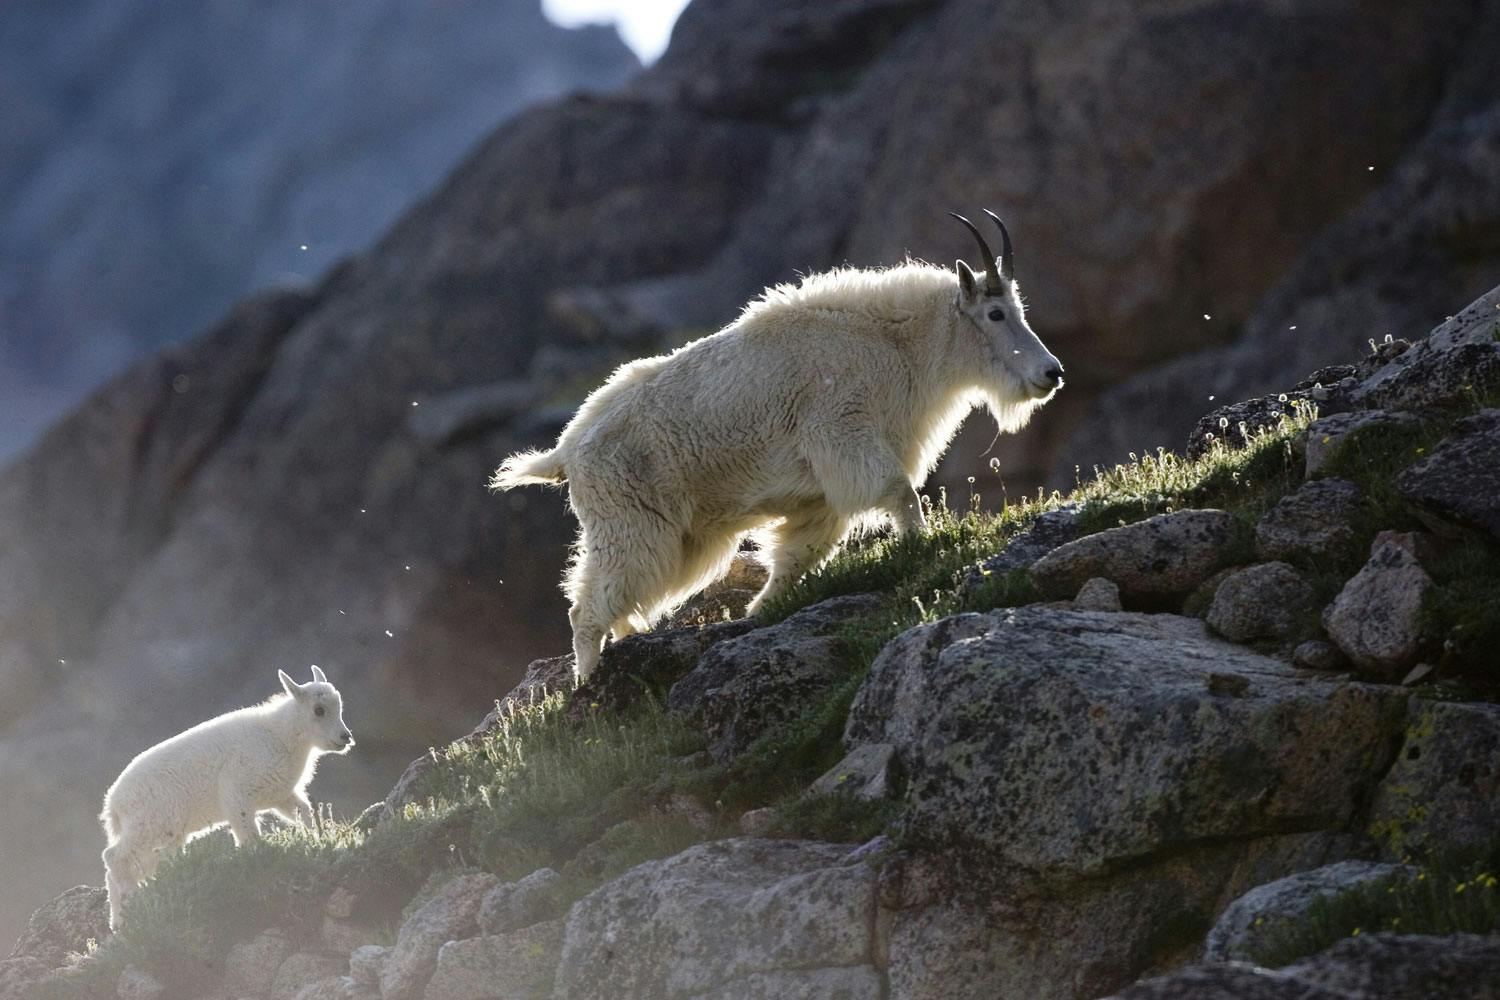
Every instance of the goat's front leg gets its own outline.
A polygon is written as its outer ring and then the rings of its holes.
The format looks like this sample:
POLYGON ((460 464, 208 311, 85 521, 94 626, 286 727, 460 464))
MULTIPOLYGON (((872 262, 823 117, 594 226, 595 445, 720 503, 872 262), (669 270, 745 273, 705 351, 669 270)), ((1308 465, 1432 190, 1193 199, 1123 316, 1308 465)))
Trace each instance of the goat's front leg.
POLYGON ((236 845, 241 846, 259 839, 260 833, 256 808, 247 795, 226 788, 220 795, 220 805, 236 845))

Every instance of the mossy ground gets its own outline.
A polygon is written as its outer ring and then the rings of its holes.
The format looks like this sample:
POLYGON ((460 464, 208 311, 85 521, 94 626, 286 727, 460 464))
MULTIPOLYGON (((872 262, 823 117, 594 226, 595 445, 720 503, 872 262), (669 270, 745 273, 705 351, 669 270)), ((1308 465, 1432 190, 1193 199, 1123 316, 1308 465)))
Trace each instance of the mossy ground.
MULTIPOLYGON (((774 834, 861 842, 897 822, 896 805, 802 794, 808 783, 839 761, 848 708, 881 647, 906 628, 962 611, 985 611, 1038 599, 1025 571, 967 582, 973 566, 999 551, 1041 513, 1069 500, 1078 504, 1084 534, 1187 507, 1221 507, 1251 522, 1301 482, 1300 440, 1314 413, 1300 409, 1277 426, 1252 434, 1245 448, 1215 447, 1195 461, 1160 451, 1102 471, 1067 498, 1057 495, 1005 506, 999 512, 953 511, 941 499, 927 508, 929 530, 916 537, 869 536, 855 541, 763 610, 768 623, 834 595, 875 592, 889 596, 880 608, 848 626, 844 678, 787 724, 727 763, 707 763, 703 736, 650 701, 624 714, 569 715, 561 694, 513 714, 489 738, 437 752, 420 801, 370 832, 330 820, 318 831, 280 830, 247 849, 234 850, 223 835, 203 838, 163 865, 158 877, 132 900, 125 929, 75 972, 38 995, 61 998, 111 994, 119 969, 131 961, 181 989, 213 980, 229 946, 269 926, 316 929, 328 890, 342 884, 362 898, 362 917, 394 931, 415 900, 457 870, 484 870, 515 879, 545 864, 559 869, 573 898, 634 865, 734 831, 739 814, 772 805, 774 834)), ((1420 526, 1392 486, 1395 475, 1435 444, 1455 415, 1417 430, 1378 430, 1356 436, 1326 470, 1359 483, 1370 500, 1353 545, 1331 565, 1303 567, 1328 595, 1361 563, 1376 530, 1420 526)), ((1451 663, 1465 665, 1500 642, 1500 557, 1485 543, 1470 541, 1429 569, 1438 584, 1426 610, 1429 629, 1451 663)), ((1458 916, 1438 918, 1435 896, 1426 923, 1410 907, 1389 912, 1403 926, 1457 926, 1458 916)), ((1360 898, 1305 932, 1326 937, 1371 901, 1360 898)), ((1487 894, 1491 867, 1450 883, 1487 894)), ((1374 928, 1383 910, 1358 925, 1374 928)))

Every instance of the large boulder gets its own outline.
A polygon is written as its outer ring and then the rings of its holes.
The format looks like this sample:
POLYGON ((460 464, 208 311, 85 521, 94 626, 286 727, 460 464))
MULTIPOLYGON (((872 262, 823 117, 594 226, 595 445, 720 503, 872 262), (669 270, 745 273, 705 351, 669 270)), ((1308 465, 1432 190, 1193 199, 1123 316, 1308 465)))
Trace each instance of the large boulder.
POLYGON ((667 859, 640 865, 576 903, 569 914, 554 994, 572 1000, 614 1000, 625 996, 666 1000, 842 996, 852 1000, 877 1000, 882 994, 875 966, 880 953, 876 915, 877 876, 870 864, 849 860, 849 847, 815 842, 741 839, 704 844, 667 859))
POLYGON ((1477 529, 1500 542, 1500 409, 1486 409, 1478 414, 1457 422, 1449 436, 1428 455, 1405 470, 1397 480, 1403 496, 1441 527, 1456 526, 1477 529))
POLYGON ((1307 563, 1315 563, 1341 554, 1352 545, 1356 537, 1353 522, 1360 509, 1363 498, 1358 486, 1344 479, 1326 478, 1304 483, 1294 492, 1280 499, 1257 523, 1255 529, 1256 551, 1260 558, 1267 560, 1297 559, 1307 563))
POLYGON ((1267 562, 1232 572, 1219 583, 1205 618, 1206 623, 1216 633, 1236 643, 1259 639, 1287 639, 1300 631, 1311 615, 1312 588, 1294 568, 1282 562, 1267 562))
POLYGON ((849 716, 847 743, 892 743, 907 779, 906 832, 911 840, 1049 876, 1095 875, 1128 862, 1214 838, 1268 836, 1294 828, 1338 830, 1355 817, 1389 761, 1391 741, 1402 731, 1404 694, 1382 686, 1328 682, 1302 674, 1285 663, 1213 638, 1199 621, 1170 615, 1108 614, 1024 608, 950 618, 911 630, 890 643, 876 660, 849 716))
POLYGON ((63 893, 33 913, 10 955, 13 959, 26 958, 38 960, 50 969, 62 966, 71 954, 87 953, 90 941, 101 942, 109 935, 107 891, 101 887, 77 886, 63 893))
POLYGON ((1368 562, 1349 580, 1323 614, 1323 626, 1342 652, 1361 668, 1386 675, 1397 675, 1414 662, 1422 639, 1422 602, 1434 583, 1408 547, 1392 540, 1376 539, 1368 562))
POLYGON ((672 686, 667 702, 669 709, 683 715, 708 735, 716 755, 724 759, 747 748, 757 737, 801 715, 815 697, 848 676, 854 637, 849 634, 850 622, 879 608, 884 601, 879 595, 849 595, 829 599, 795 613, 783 621, 713 645, 701 656, 693 670, 672 686))
POLYGON ((1216 572, 1243 559, 1249 554, 1248 531, 1234 515, 1222 510, 1186 510, 1157 515, 1136 523, 1111 528, 1059 546, 1031 566, 1032 577, 1043 592, 1060 597, 1073 597, 1090 578, 1102 577, 1118 585, 1124 604, 1138 606, 1179 600, 1216 572))

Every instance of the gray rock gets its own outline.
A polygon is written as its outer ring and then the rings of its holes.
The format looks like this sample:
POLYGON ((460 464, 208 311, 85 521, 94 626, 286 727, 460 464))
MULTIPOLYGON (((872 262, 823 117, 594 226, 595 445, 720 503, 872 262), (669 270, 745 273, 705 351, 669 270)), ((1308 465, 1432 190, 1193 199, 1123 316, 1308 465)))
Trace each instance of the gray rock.
POLYGON ((347 957, 333 954, 299 951, 288 956, 277 969, 267 996, 269 1000, 296 1000, 305 988, 313 984, 320 984, 329 979, 336 979, 347 971, 347 957))
POLYGON ((1393 542, 1377 540, 1366 565, 1348 582, 1323 614, 1323 625, 1333 643, 1360 668, 1397 677, 1413 664, 1419 651, 1422 602, 1433 582, 1410 552, 1393 542))
POLYGON ((1111 581, 1097 576, 1085 582, 1073 600, 1075 610, 1109 612, 1122 610, 1119 588, 1111 581))
POLYGON ((1439 525, 1478 529, 1500 541, 1500 409, 1488 409, 1456 423, 1449 437, 1434 448, 1431 453, 1408 468, 1398 477, 1397 484, 1403 496, 1439 525))
POLYGON ((763 807, 756 809, 750 810, 741 815, 739 825, 741 833, 746 836, 756 838, 768 836, 776 825, 779 811, 774 807, 763 807))
POLYGON ((1297 633, 1307 621, 1311 612, 1312 588, 1294 568, 1282 562, 1266 562, 1235 571, 1219 584, 1205 620, 1212 630, 1231 641, 1246 642, 1257 639, 1285 639, 1297 633))
POLYGON ((755 630, 758 623, 750 619, 711 623, 701 628, 693 626, 632 635, 606 646, 596 671, 587 682, 577 688, 569 710, 579 713, 600 708, 619 711, 634 705, 645 691, 661 691, 673 685, 694 670, 705 653, 722 643, 739 638, 755 630))
POLYGON ((34 912, 11 953, 11 958, 31 958, 42 962, 48 970, 62 967, 70 953, 85 953, 90 940, 102 943, 109 934, 107 892, 101 887, 77 886, 68 890, 34 912))
POLYGON ((554 996, 574 1000, 612 1000, 625 996, 673 1000, 696 998, 750 976, 794 972, 805 976, 818 970, 858 968, 871 965, 876 905, 876 874, 868 864, 847 863, 848 846, 796 841, 738 839, 703 844, 666 860, 644 863, 577 902, 569 914, 554 996))
POLYGON ((880 607, 883 599, 875 595, 850 595, 823 601, 794 614, 782 622, 716 644, 706 651, 690 673, 672 687, 666 704, 703 730, 713 742, 712 752, 722 760, 748 747, 757 737, 801 715, 811 699, 847 676, 850 643, 843 631, 851 619, 880 607))
POLYGON ((166 986, 158 979, 132 964, 125 967, 119 975, 116 985, 116 994, 119 1000, 158 1000, 166 995, 166 986))
POLYGON ((1355 537, 1351 522, 1359 511, 1362 501, 1361 490, 1353 483, 1343 479, 1329 478, 1308 482, 1280 500, 1258 522, 1255 529, 1256 553, 1263 560, 1321 560, 1334 556, 1353 543, 1355 537))
POLYGON ((1377 374, 1362 387, 1356 398, 1363 406, 1405 410, 1456 409, 1471 405, 1475 398, 1500 386, 1500 343, 1493 340, 1465 342, 1451 347, 1409 351, 1390 368, 1377 374))
POLYGON ((489 891, 483 899, 477 918, 480 930, 487 935, 506 934, 557 916, 561 908, 560 886, 561 876, 553 869, 543 867, 514 883, 504 883, 489 891))
POLYGON ((1415 701, 1403 744, 1390 771, 1376 792, 1370 813, 1370 828, 1392 859, 1402 859, 1411 855, 1483 848, 1500 828, 1500 705, 1419 700, 1415 701))
POLYGON ((1405 866, 1361 861, 1343 861, 1286 877, 1258 887, 1231 903, 1220 916, 1206 938, 1203 958, 1209 961, 1254 961, 1258 953, 1286 923, 1304 920, 1312 909, 1322 901, 1355 887, 1383 881, 1416 871, 1405 866))
POLYGON ((1293 651, 1293 661, 1296 665, 1307 669, 1334 672, 1346 669, 1350 663, 1337 646, 1324 640, 1312 639, 1299 644, 1293 651))
POLYGON ((224 987, 230 993, 256 995, 268 992, 281 964, 295 950, 292 942, 280 930, 272 929, 264 932, 249 941, 234 945, 227 954, 224 967, 224 987))
POLYGON ((378 928, 348 920, 332 917, 325 917, 322 924, 321 937, 323 946, 330 951, 350 953, 364 946, 375 944, 384 938, 382 931, 378 928))
POLYGON ((48 976, 53 970, 42 960, 29 957, 14 957, 0 961, 0 1000, 27 1000, 27 994, 37 982, 48 976))
POLYGON ((1310 477, 1322 470, 1329 460, 1350 438, 1352 434, 1374 428, 1414 428, 1420 426, 1422 420, 1413 414, 1375 409, 1340 413, 1317 419, 1308 427, 1306 447, 1306 475, 1310 477))
POLYGON ((445 944, 439 952, 436 971, 426 986, 425 1000, 548 1000, 551 996, 562 945, 564 922, 559 919, 536 924, 501 935, 490 934, 445 944))
POLYGON ((1154 603, 1183 598, 1211 574, 1242 559, 1248 553, 1247 532, 1235 516, 1222 510, 1185 510, 1155 516, 1136 523, 1116 527, 1066 543, 1036 562, 1031 568, 1032 577, 1043 592, 1059 597, 1071 597, 1091 578, 1104 577, 1117 585, 1126 604, 1154 603))
POLYGON ((896 791, 892 764, 895 748, 889 743, 875 743, 856 746, 836 765, 817 779, 810 788, 811 792, 822 794, 849 794, 861 800, 874 800, 889 797, 896 791))
POLYGON ((390 953, 388 948, 376 945, 367 945, 356 949, 350 954, 349 965, 351 978, 360 986, 372 987, 378 990, 382 974, 390 953))
POLYGON ((1004 576, 1019 569, 1027 568, 1058 547, 1077 538, 1078 505, 1072 502, 1038 515, 1031 525, 1009 540, 1000 552, 986 559, 970 570, 963 583, 965 590, 971 592, 990 576, 1004 576))
POLYGON ((1288 978, 1360 1000, 1495 1000, 1500 997, 1500 936, 1463 934, 1432 936, 1379 933, 1347 938, 1323 952, 1289 965, 1281 971, 1288 978))
POLYGON ((381 974, 380 991, 384 1000, 413 1000, 421 995, 435 968, 440 948, 449 941, 473 935, 477 930, 477 916, 485 896, 502 882, 491 874, 466 874, 452 879, 434 897, 415 912, 401 928, 381 974))
POLYGON ((912 840, 1050 876, 1098 874, 1122 863, 1217 837, 1269 836, 1294 821, 1300 829, 1340 829, 1351 820, 1380 775, 1391 741, 1404 722, 1404 693, 1383 686, 1325 682, 1273 659, 1209 636, 1198 620, 1168 615, 1108 614, 1025 608, 951 618, 910 630, 885 646, 852 707, 845 743, 892 742, 906 778, 905 831, 912 840))

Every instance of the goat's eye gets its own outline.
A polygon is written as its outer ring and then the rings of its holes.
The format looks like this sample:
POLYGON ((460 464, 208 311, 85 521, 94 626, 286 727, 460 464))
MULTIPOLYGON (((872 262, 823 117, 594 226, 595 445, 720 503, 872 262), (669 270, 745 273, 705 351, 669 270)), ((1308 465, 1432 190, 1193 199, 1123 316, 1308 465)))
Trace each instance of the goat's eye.
POLYGON ((316 716, 321 717, 325 716, 325 708, 320 705, 315 707, 314 712, 316 716))
POLYGON ((988 314, 988 318, 993 321, 1000 322, 1005 321, 1005 312, 1001 309, 997 308, 991 310, 988 314))

